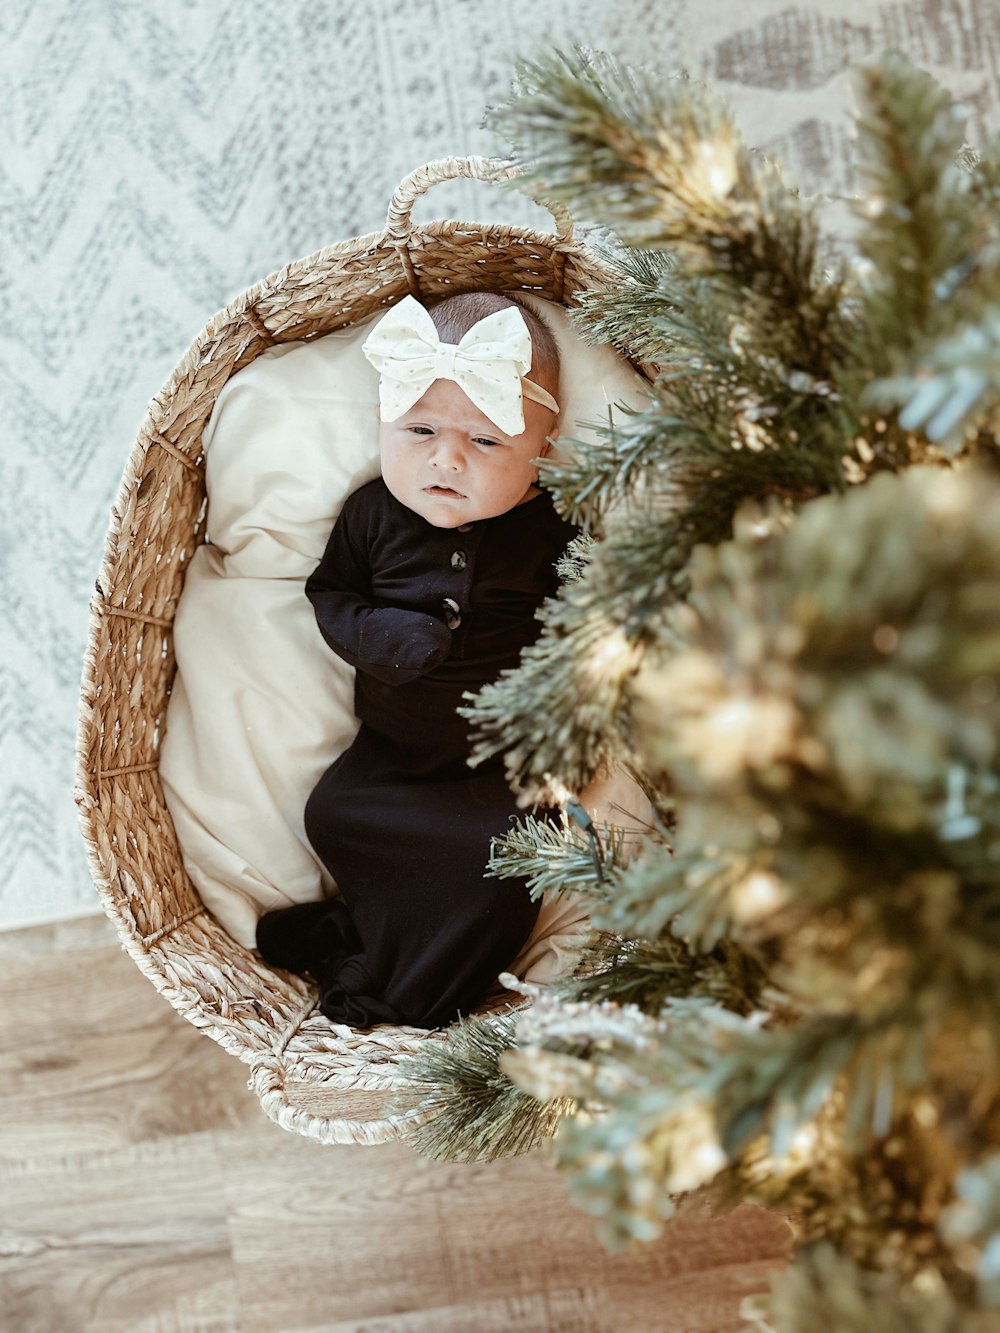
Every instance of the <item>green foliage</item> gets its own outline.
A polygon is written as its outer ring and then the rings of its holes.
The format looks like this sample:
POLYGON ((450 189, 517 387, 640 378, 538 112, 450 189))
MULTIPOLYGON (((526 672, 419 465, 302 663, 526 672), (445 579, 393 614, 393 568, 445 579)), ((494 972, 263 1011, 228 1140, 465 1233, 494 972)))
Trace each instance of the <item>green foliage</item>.
POLYGON ((633 668, 632 652, 614 619, 595 616, 585 574, 565 586, 561 598, 548 602, 540 616, 544 625, 540 637, 522 653, 521 664, 478 692, 468 708, 458 710, 474 724, 473 764, 502 751, 508 777, 531 802, 559 803, 568 791, 580 791, 599 770, 628 759, 628 716, 623 684, 633 668), (614 654, 607 653, 608 643, 616 645, 614 654))
POLYGON ((607 1001, 634 1005, 647 1014, 660 1015, 670 1000, 698 996, 739 1014, 747 1014, 759 1005, 766 974, 756 958, 726 941, 710 953, 695 953, 673 934, 664 934, 654 942, 602 933, 582 950, 577 977, 557 985, 557 994, 571 1002, 601 1003, 607 1001))
POLYGON ((513 98, 490 116, 492 127, 509 139, 523 172, 522 185, 566 204, 575 216, 603 222, 630 248, 671 248, 691 271, 729 275, 750 289, 772 284, 771 299, 786 300, 791 320, 804 328, 817 262, 818 235, 811 217, 771 162, 749 152, 728 109, 705 86, 682 75, 663 76, 625 66, 608 55, 558 51, 518 65, 513 98))
POLYGON ((517 823, 503 839, 494 839, 488 874, 498 878, 526 879, 532 898, 536 900, 545 894, 558 895, 577 892, 594 901, 607 896, 612 882, 620 873, 624 858, 624 836, 620 830, 606 828, 595 832, 593 842, 582 828, 568 821, 560 827, 548 820, 539 820, 529 815, 517 823))
POLYGON ((567 1098, 537 1099, 518 1088, 500 1068, 499 1057, 513 1045, 517 1014, 510 1010, 496 1014, 470 1017, 450 1028, 447 1041, 432 1040, 423 1043, 418 1053, 400 1062, 400 1073, 407 1081, 394 1095, 389 1114, 404 1116, 403 1137, 419 1152, 431 1158, 465 1162, 493 1159, 530 1152, 553 1133, 558 1120, 572 1105, 567 1098))
POLYGON ((829 1245, 819 1244, 803 1252, 793 1266, 773 1278, 770 1296, 747 1298, 743 1312, 755 1333, 815 1333, 816 1329, 827 1328, 843 1333, 996 1333, 996 1316, 990 1312, 971 1310, 931 1277, 900 1284, 891 1277, 864 1269, 829 1245))
POLYGON ((995 1152, 983 1161, 962 1171, 956 1181, 957 1199, 942 1217, 940 1228, 945 1238, 959 1246, 961 1256, 965 1258, 977 1278, 982 1303, 1000 1308, 1000 1152, 995 1152))
POLYGON ((981 219, 969 206, 970 178, 957 159, 964 142, 964 113, 928 73, 916 69, 900 54, 891 52, 856 69, 853 83, 858 100, 856 166, 865 191, 857 207, 866 224, 858 238, 858 251, 871 265, 863 321, 873 336, 892 335, 887 348, 914 342, 939 321, 948 321, 946 305, 971 277, 980 235, 981 219))
POLYGON ((570 52, 524 63, 513 100, 494 117, 527 167, 527 185, 616 233, 608 289, 586 293, 574 315, 585 337, 610 341, 647 364, 649 404, 638 414, 612 409, 595 445, 572 440, 543 476, 559 507, 585 529, 561 596, 544 609, 542 635, 517 668, 469 702, 479 758, 500 753, 523 799, 566 802, 609 762, 637 766, 677 828, 652 830, 632 859, 603 832, 604 862, 583 830, 525 820, 495 847, 492 874, 529 879, 536 894, 580 893, 598 930, 579 972, 473 1041, 465 1024, 439 1044, 455 1063, 429 1076, 417 1120, 439 1107, 434 1151, 464 1159, 508 1144, 515 1102, 531 1137, 551 1131, 571 1189, 613 1247, 658 1235, 681 1197, 698 1190, 726 1206, 747 1199, 799 1213, 800 1256, 753 1315, 762 1333, 816 1329, 984 1333, 1000 1291, 1000 633, 1000 164, 993 144, 980 157, 964 145, 960 110, 934 81, 893 52, 858 71, 860 224, 853 251, 839 258, 817 230, 813 212, 766 161, 746 149, 727 110, 697 82, 627 70, 611 58, 570 52))
POLYGON ((899 54, 891 53, 858 69, 854 82, 859 100, 857 155, 859 172, 867 190, 856 206, 863 223, 858 237, 860 305, 851 389, 861 408, 888 415, 898 410, 897 449, 921 453, 919 442, 901 438, 917 432, 954 454, 979 430, 982 418, 993 419, 1000 389, 996 350, 1000 317, 1000 255, 998 251, 996 166, 991 160, 963 161, 964 114, 930 75, 915 69, 899 54))
POLYGON ((560 55, 523 67, 521 96, 497 115, 497 124, 531 147, 526 182, 544 181, 545 192, 618 231, 626 246, 606 256, 621 286, 587 294, 577 315, 585 336, 608 337, 658 366, 649 409, 636 415, 613 410, 596 446, 569 443, 567 459, 544 465, 544 480, 563 513, 603 538, 572 586, 543 613, 543 633, 517 670, 481 692, 469 711, 478 739, 477 756, 504 752, 510 777, 528 797, 552 796, 554 774, 572 790, 585 785, 600 765, 626 758, 630 747, 628 683, 651 621, 686 592, 686 565, 696 544, 725 540, 741 502, 768 494, 800 499, 842 487, 854 429, 842 409, 833 383, 847 337, 839 263, 823 254, 812 214, 769 165, 748 153, 727 112, 705 88, 682 78, 655 83, 606 60, 577 55, 560 55), (551 701, 543 714, 534 704, 547 681, 551 701), (675 247, 670 255, 636 245, 675 247), (609 642, 620 648, 608 662, 609 642))

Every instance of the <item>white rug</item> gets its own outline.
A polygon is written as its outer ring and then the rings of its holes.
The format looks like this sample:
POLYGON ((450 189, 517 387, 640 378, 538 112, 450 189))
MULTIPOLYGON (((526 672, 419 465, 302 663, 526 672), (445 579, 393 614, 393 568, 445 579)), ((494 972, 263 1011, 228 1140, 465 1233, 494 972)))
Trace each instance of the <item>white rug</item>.
MULTIPOLYGON (((370 0, 5 0, 0 10, 0 278, 6 306, 0 345, 0 826, 0 928, 95 910, 71 795, 76 709, 87 612, 113 495, 144 408, 207 318, 253 281, 320 246, 380 227, 392 189, 411 168, 437 156, 503 150, 481 126, 484 108, 505 96, 515 55, 534 55, 548 39, 605 47, 664 68, 704 71, 732 101, 750 143, 777 155, 807 192, 848 190, 848 64, 892 44, 939 76, 969 106, 973 141, 1000 125, 1000 17, 994 0, 822 0, 797 6, 762 0, 370 0)), ((423 201, 424 214, 539 222, 530 204, 480 185, 454 182, 423 201)))

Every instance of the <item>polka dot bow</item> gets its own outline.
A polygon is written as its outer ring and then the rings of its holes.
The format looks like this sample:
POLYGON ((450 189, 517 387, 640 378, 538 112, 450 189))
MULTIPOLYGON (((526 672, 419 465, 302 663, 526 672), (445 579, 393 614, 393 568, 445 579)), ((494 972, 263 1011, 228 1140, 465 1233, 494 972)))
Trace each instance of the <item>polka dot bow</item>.
POLYGON ((442 342, 428 310, 408 294, 379 321, 363 344, 364 355, 380 374, 380 406, 382 421, 394 421, 418 401, 436 379, 454 380, 478 409, 503 432, 514 437, 524 431, 523 396, 528 396, 558 412, 554 397, 524 377, 531 365, 532 348, 530 335, 520 310, 510 307, 491 314, 471 327, 457 345, 442 342))

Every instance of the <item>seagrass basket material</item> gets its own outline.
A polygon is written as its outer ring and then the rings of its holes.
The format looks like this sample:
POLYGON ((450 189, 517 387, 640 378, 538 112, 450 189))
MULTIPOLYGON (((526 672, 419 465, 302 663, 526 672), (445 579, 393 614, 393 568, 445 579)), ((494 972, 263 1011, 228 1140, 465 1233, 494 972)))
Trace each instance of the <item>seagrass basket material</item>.
POLYGON ((158 755, 175 668, 172 628, 189 560, 204 538, 207 506, 202 433, 225 381, 275 344, 318 337, 359 321, 411 294, 423 300, 467 289, 523 290, 570 307, 584 290, 606 286, 611 276, 574 236, 569 218, 556 209, 557 232, 550 235, 508 225, 439 221, 417 226, 412 219, 413 202, 434 183, 459 176, 494 181, 516 174, 512 168, 480 158, 451 158, 418 168, 400 184, 391 201, 384 230, 317 251, 249 288, 211 319, 153 401, 128 459, 113 512, 90 615, 78 733, 76 798, 95 886, 129 956, 179 1013, 251 1068, 250 1082, 266 1113, 283 1126, 323 1142, 379 1143, 399 1135, 401 1121, 386 1112, 401 1058, 435 1037, 418 1029, 385 1026, 362 1032, 333 1025, 315 1009, 315 994, 303 980, 269 968, 229 936, 207 912, 185 871, 158 774, 158 755))

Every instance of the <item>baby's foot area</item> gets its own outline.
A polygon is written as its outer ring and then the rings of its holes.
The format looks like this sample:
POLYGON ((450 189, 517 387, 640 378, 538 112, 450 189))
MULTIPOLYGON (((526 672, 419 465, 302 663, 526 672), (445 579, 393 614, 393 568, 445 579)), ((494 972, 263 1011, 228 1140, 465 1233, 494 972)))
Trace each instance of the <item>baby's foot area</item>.
POLYGON ((333 961, 349 955, 358 948, 357 935, 345 906, 336 899, 294 905, 266 913, 258 920, 256 934, 257 947, 267 963, 289 971, 318 977, 333 961))
POLYGON ((319 979, 320 996, 319 1005, 320 1011, 333 1022, 346 1024, 354 1028, 367 1028, 380 1024, 401 1024, 403 1020, 399 1012, 377 993, 381 988, 372 974, 365 954, 359 953, 337 960, 319 979))

